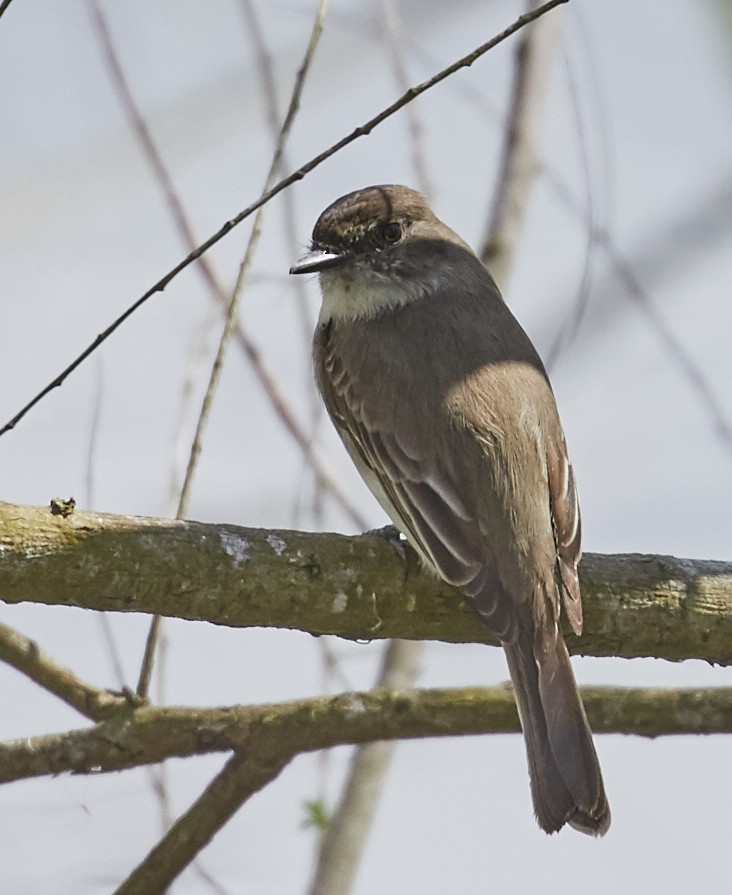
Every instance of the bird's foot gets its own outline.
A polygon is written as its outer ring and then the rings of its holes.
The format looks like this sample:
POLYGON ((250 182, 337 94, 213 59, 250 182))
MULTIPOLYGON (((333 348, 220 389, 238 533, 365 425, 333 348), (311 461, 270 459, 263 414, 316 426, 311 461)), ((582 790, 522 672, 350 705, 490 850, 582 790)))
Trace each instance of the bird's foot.
POLYGON ((395 526, 390 524, 376 529, 368 530, 365 534, 370 535, 374 535, 382 538, 389 542, 399 555, 403 562, 407 556, 405 546, 406 548, 407 541, 401 533, 395 526))

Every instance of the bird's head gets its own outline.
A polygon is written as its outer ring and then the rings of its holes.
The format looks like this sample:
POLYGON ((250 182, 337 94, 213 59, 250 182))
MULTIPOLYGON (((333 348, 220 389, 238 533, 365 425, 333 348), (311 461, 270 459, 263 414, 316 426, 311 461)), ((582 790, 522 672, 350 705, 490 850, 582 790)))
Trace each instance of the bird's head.
POLYGON ((321 319, 373 317, 384 311, 414 300, 439 287, 450 270, 449 253, 456 247, 471 254, 470 249, 457 235, 436 218, 419 192, 400 185, 380 185, 365 188, 342 197, 325 209, 315 224, 310 251, 290 269, 290 274, 319 273, 323 297, 321 319))

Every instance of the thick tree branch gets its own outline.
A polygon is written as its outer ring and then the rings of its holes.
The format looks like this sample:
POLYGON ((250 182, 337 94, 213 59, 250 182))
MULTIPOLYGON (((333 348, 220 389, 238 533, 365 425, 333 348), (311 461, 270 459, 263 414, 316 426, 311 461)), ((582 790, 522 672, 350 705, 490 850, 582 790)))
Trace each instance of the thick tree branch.
MULTIPOLYGON (((411 554, 405 561, 389 542, 374 534, 357 537, 266 531, 180 521, 75 513, 65 518, 44 509, 0 504, 0 594, 8 603, 27 600, 123 611, 155 612, 231 625, 283 626, 350 637, 394 637, 489 641, 489 636, 457 592, 420 573, 411 554)), ((416 737, 519 731, 513 696, 509 688, 420 691, 380 690, 266 706, 201 709, 136 706, 112 697, 109 706, 95 707, 101 695, 41 654, 34 645, 11 632, 0 632, 0 652, 5 659, 89 716, 103 719, 91 728, 0 744, 0 782, 65 772, 94 773, 157 763, 167 758, 219 752, 234 752, 221 773, 117 891, 125 894, 163 890, 249 796, 270 781, 295 754, 333 746, 416 737)), ((729 663, 732 640, 732 565, 654 557, 594 557, 587 557, 581 571, 586 603, 588 636, 573 648, 594 654, 659 655, 676 659, 691 655, 729 663)), ((587 688, 581 694, 596 732, 621 731, 650 736, 673 733, 732 731, 732 688, 672 691, 587 688)))
MULTIPOLYGON (((65 772, 88 773, 116 771, 156 763, 171 758, 234 751, 256 762, 267 756, 287 757, 334 746, 386 740, 499 733, 518 733, 520 729, 512 690, 508 685, 489 688, 406 690, 381 689, 267 705, 208 708, 127 706, 94 727, 0 743, 0 783, 65 772)), ((670 690, 633 688, 587 687, 580 690, 590 723, 596 733, 629 733, 650 737, 677 734, 732 733, 732 687, 670 690)))
MULTIPOLYGON (((46 509, 0 503, 0 598, 8 603, 30 602, 75 606, 99 610, 153 613, 238 627, 260 626, 298 629, 315 634, 329 633, 352 639, 406 638, 462 642, 496 642, 459 593, 419 570, 410 551, 405 561, 389 542, 374 533, 357 537, 241 528, 236 526, 76 512, 68 517, 54 516, 46 509)), ((675 660, 698 657, 717 664, 732 664, 732 563, 680 559, 658 556, 588 554, 579 567, 585 606, 585 632, 582 638, 567 637, 570 649, 575 654, 624 657, 651 656, 675 660)))

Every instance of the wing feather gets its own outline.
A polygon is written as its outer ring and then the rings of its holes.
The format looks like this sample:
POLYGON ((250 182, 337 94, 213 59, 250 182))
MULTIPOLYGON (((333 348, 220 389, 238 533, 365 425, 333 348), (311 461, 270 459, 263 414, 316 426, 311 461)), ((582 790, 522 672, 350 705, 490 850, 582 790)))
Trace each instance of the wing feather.
MULTIPOLYGON (((467 503, 471 496, 462 494, 452 472, 449 458, 440 456, 440 447, 426 432, 415 438, 413 432, 401 431, 387 411, 374 418, 373 407, 364 404, 356 384, 329 338, 329 327, 322 327, 316 335, 315 356, 318 385, 329 413, 348 451, 362 476, 393 522, 405 535, 426 564, 448 583, 461 588, 497 635, 507 640, 514 638, 517 622, 515 606, 498 575, 490 541, 467 503)), ((473 434, 468 437, 477 444, 473 434)))
POLYGON ((582 631, 582 609, 580 589, 577 569, 581 555, 581 517, 574 474, 563 437, 561 442, 547 445, 547 467, 551 513, 556 543, 558 569, 561 582, 561 591, 564 608, 573 631, 579 636, 582 631))

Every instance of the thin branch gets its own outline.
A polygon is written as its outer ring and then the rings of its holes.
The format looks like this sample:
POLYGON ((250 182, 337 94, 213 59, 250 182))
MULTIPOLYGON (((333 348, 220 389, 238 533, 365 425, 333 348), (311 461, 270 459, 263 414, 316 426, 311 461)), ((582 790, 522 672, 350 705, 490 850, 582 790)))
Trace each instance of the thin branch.
MULTIPOLYGON (((386 540, 375 533, 359 536, 241 528, 236 526, 76 512, 64 519, 44 509, 0 503, 0 595, 6 603, 32 602, 116 611, 131 611, 207 621, 234 627, 254 626, 279 627, 357 639, 407 638, 462 642, 498 643, 458 591, 421 571, 411 550, 402 555, 386 540)), ((585 623, 583 637, 567 637, 571 652, 599 656, 653 656, 669 659, 700 658, 719 664, 732 664, 732 563, 682 559, 661 556, 585 554, 580 567, 585 623)))
POLYGON ((98 722, 121 708, 129 707, 129 701, 125 696, 95 687, 83 681, 68 669, 60 665, 40 649, 36 643, 5 625, 0 625, 0 659, 19 671, 86 717, 98 722))
MULTIPOLYGON (((525 216, 529 193, 539 169, 538 157, 539 129, 558 37, 560 20, 558 16, 546 17, 524 32, 516 50, 514 73, 509 108, 509 115, 504 131, 504 141, 500 168, 487 235, 480 253, 481 260, 488 266, 501 289, 506 290, 514 255, 525 216)), ((528 8, 537 8, 536 0, 530 0, 528 8)))
MULTIPOLYGON (((347 779, 339 804, 330 821, 323 841, 310 891, 312 895, 337 895, 350 891, 373 818, 395 747, 395 741, 375 741, 359 746, 352 760, 347 779)), ((405 690, 411 688, 419 672, 419 660, 422 644, 414 641, 391 640, 386 650, 377 686, 385 690, 405 690)))
MULTIPOLYGON (((166 202, 171 211, 176 226, 185 244, 195 248, 196 239, 170 175, 155 142, 145 119, 135 100, 115 49, 106 19, 97 0, 86 0, 90 15, 101 46, 114 88, 117 92, 123 110, 141 144, 146 158, 152 167, 155 178, 161 186, 166 202)), ((197 258, 201 272, 206 280, 211 283, 213 275, 207 261, 197 258)))
POLYGON ((13 0, 2 0, 2 3, 0 3, 0 17, 2 17, 7 10, 13 0))
MULTIPOLYGON (((256 68, 259 74, 267 122, 277 144, 281 118, 279 109, 272 53, 268 47, 254 0, 244 0, 241 4, 256 57, 256 68)), ((325 410, 314 389, 308 389, 309 409, 309 433, 302 438, 303 458, 302 482, 296 487, 293 503, 293 522, 295 526, 301 508, 303 486, 308 470, 314 474, 313 513, 312 520, 317 528, 321 527, 318 523, 319 513, 322 509, 322 491, 328 491, 310 459, 316 440, 317 429, 325 410)), ((296 294, 295 304, 304 341, 308 345, 315 325, 308 307, 308 291, 304 278, 296 278, 292 287, 296 294)), ((297 216, 293 190, 288 190, 283 194, 284 212, 281 216, 286 242, 292 249, 293 254, 298 251, 299 245, 296 228, 297 216)), ((279 169, 287 167, 287 154, 282 151, 279 169)), ((322 3, 317 17, 325 16, 322 3)), ((343 508, 343 502, 331 491, 343 508)), ((363 530, 368 525, 356 523, 363 530)), ((345 510, 350 514, 348 505, 345 510)))
MULTIPOLYGON (((234 328, 239 304, 261 232, 265 205, 261 203, 257 209, 252 230, 239 271, 227 313, 226 321, 199 416, 176 516, 183 519, 187 511, 191 485, 202 446, 202 439, 218 384, 223 363, 234 328)), ((296 77, 287 113, 279 134, 277 144, 265 182, 262 195, 266 196, 271 189, 293 123, 299 107, 302 92, 307 74, 321 35, 329 0, 321 0, 304 58, 296 77)))
POLYGON ((105 341, 133 314, 150 298, 167 287, 169 283, 244 220, 289 186, 300 180, 336 153, 359 138, 368 135, 378 126, 406 105, 462 68, 471 66, 476 60, 525 26, 552 9, 569 1, 567 0, 551 0, 532 13, 523 15, 501 33, 423 83, 406 91, 404 95, 365 123, 283 179, 226 223, 215 233, 168 272, 129 307, 101 333, 59 374, 40 391, 0 429, 0 436, 10 431, 48 394, 58 387, 105 341))
MULTIPOLYGON (((94 471, 102 411, 104 390, 104 367, 100 361, 97 365, 87 447, 85 478, 85 505, 90 508, 95 506, 95 486, 94 471)), ((103 613, 98 615, 98 623, 107 649, 107 653, 117 686, 121 688, 124 686, 124 676, 122 663, 115 640, 109 616, 103 613)))
MULTIPOLYGON (((195 432, 191 445, 188 463, 176 513, 176 519, 184 518, 187 513, 193 481, 202 449, 204 432, 207 426, 228 348, 234 331, 240 302, 243 295, 248 274, 259 242, 266 207, 262 205, 257 209, 252 229, 228 308, 226 319, 199 414, 195 432)), ((297 73, 287 113, 279 134, 277 145, 265 180, 263 195, 267 192, 275 178, 290 131, 299 107, 300 99, 309 68, 321 35, 329 0, 321 0, 301 66, 297 73)), ((162 619, 156 616, 151 622, 140 672, 137 693, 143 698, 147 696, 162 619)))
MULTIPOLYGON (((557 359, 566 346, 575 338, 589 305, 596 253, 595 232, 600 229, 604 229, 607 213, 599 220, 596 210, 595 192, 591 172, 591 157, 588 144, 588 128, 583 116, 580 93, 580 82, 584 88, 586 81, 594 86, 593 111, 603 111, 606 104, 598 83, 598 74, 590 60, 590 77, 580 79, 575 73, 570 56, 565 45, 564 62, 568 91, 573 113, 581 176, 585 194, 581 215, 586 221, 585 248, 582 272, 571 312, 566 318, 544 360, 548 370, 552 371, 557 359)), ((598 129, 604 138, 600 142, 604 157, 601 184, 606 193, 614 181, 610 170, 608 148, 611 144, 604 115, 599 115, 600 125, 598 129)))
MULTIPOLYGON (((275 704, 216 708, 139 706, 122 709, 93 727, 31 737, 0 743, 0 784, 62 773, 107 773, 151 765, 165 760, 234 751, 258 761, 267 756, 282 758, 332 747, 399 739, 517 733, 521 732, 513 692, 508 684, 491 687, 441 688, 417 690, 374 690, 317 697, 275 704)), ((732 687, 684 688, 630 688, 593 686, 580 688, 588 718, 595 733, 623 733, 653 738, 658 736, 732 733, 732 687)))
MULTIPOLYGON (((92 20, 97 30, 114 84, 125 112, 160 185, 181 239, 191 252, 195 249, 196 241, 192 227, 185 213, 169 173, 145 120, 135 102, 116 53, 104 16, 95 0, 90 0, 92 20)), ((235 336, 240 349, 254 372, 276 415, 302 452, 306 463, 311 467, 318 486, 330 492, 350 520, 359 528, 367 527, 361 515, 338 484, 331 477, 323 461, 311 445, 311 440, 301 426, 273 374, 266 365, 258 349, 241 320, 237 320, 235 336)), ((225 309, 230 301, 226 291, 205 256, 198 256, 196 260, 197 266, 218 304, 225 309)), ((299 279, 295 286, 303 287, 299 279)))
MULTIPOLYGON (((610 264, 612 273, 619 279, 628 296, 644 315, 664 347, 699 400, 711 424, 712 430, 722 443, 728 456, 732 458, 732 422, 700 365, 693 357, 653 303, 636 270, 646 268, 648 278, 656 281, 674 276, 680 265, 688 269, 689 257, 708 245, 711 238, 719 240, 730 231, 732 189, 728 180, 722 180, 702 197, 683 218, 676 218, 660 233, 655 235, 637 250, 632 262, 619 250, 610 233, 604 227, 591 230, 594 243, 603 250, 610 264)), ((545 171, 548 180, 563 203, 580 217, 585 216, 566 185, 549 171, 545 171)), ((617 309, 617 288, 609 280, 594 291, 613 300, 605 304, 615 313, 617 309)))
MULTIPOLYGON (((378 8, 377 21, 386 42, 397 88, 404 90, 408 87, 409 81, 407 70, 404 61, 405 38, 403 24, 394 0, 378 0, 378 8)), ((428 172, 424 150, 424 130, 415 106, 411 104, 406 107, 406 121, 410 139, 409 141, 412 163, 418 185, 422 193, 429 198, 433 191, 432 182, 428 172)))
POLYGON ((137 868, 115 891, 115 895, 146 895, 164 891, 195 857, 248 798, 276 777, 290 758, 276 754, 253 756, 245 754, 234 754, 199 798, 177 821, 137 868))
POLYGON ((615 249, 606 232, 597 233, 598 243, 604 248, 617 274, 629 295, 637 304, 656 333, 661 343, 678 367, 701 402, 712 424, 713 431, 725 446, 728 456, 732 457, 732 423, 702 369, 670 327, 661 313, 655 306, 632 268, 615 249))
MULTIPOLYGON (((243 0, 242 5, 256 55, 256 66, 260 76, 268 124, 274 139, 274 146, 278 145, 281 118, 277 98, 276 84, 272 54, 268 48, 258 15, 255 0, 243 0)), ((307 306, 307 292, 304 278, 295 278, 294 289, 297 294, 296 306, 300 312, 300 322, 304 338, 309 342, 314 327, 307 306)), ((289 245, 296 250, 298 243, 296 228, 297 215, 292 191, 286 191, 283 197, 284 211, 282 218, 286 238, 289 245)), ((316 17, 316 27, 321 27, 327 12, 328 3, 321 2, 316 17)), ((286 166, 287 154, 284 149, 281 154, 279 170, 286 166)), ((296 80, 301 80, 305 74, 301 69, 296 76, 296 80)), ((315 401, 316 406, 321 407, 320 402, 315 401)))

